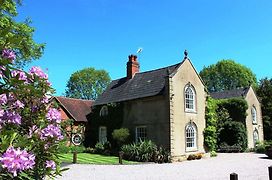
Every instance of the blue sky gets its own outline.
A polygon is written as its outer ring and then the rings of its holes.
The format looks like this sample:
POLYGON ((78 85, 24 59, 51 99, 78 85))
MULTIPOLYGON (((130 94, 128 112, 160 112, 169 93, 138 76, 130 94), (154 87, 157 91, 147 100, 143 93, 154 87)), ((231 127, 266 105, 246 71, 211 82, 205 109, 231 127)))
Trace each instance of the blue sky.
POLYGON ((184 49, 189 50, 189 57, 199 72, 203 67, 213 64, 222 59, 232 59, 250 68, 256 75, 258 79, 265 77, 271 77, 272 73, 271 57, 272 53, 272 0, 266 0, 170 0, 166 1, 158 0, 120 0, 116 1, 110 0, 50 0, 42 1, 24 0, 23 5, 19 10, 20 18, 30 17, 36 30, 35 35, 35 41, 46 44, 45 53, 41 59, 32 63, 48 70, 49 78, 58 95, 62 95, 65 91, 66 84, 71 74, 86 67, 93 67, 97 69, 104 69, 108 71, 112 79, 123 77, 126 73, 127 55, 135 54, 138 48, 142 46, 143 50, 139 58, 142 72, 174 64, 180 62, 183 58, 184 49))

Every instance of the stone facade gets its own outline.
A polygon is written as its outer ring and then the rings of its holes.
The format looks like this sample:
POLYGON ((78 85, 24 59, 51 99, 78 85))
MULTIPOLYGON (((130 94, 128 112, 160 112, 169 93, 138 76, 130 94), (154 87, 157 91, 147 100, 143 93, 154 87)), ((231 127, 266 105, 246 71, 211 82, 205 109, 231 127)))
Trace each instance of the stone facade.
POLYGON ((169 86, 170 112, 171 136, 171 155, 175 160, 182 159, 186 155, 193 153, 200 152, 204 153, 204 140, 203 133, 205 126, 205 106, 206 94, 204 90, 204 86, 199 76, 190 61, 191 60, 186 59, 176 72, 169 77, 169 86), (197 134, 196 139, 196 146, 194 149, 190 149, 186 148, 186 132, 185 132, 187 124, 195 124, 197 134), (189 112, 185 107, 185 87, 189 85, 194 88, 195 92, 195 104, 196 106, 195 111, 189 112))
POLYGON ((256 140, 258 141, 262 141, 264 140, 263 129, 263 125, 261 109, 261 105, 252 87, 250 87, 245 97, 246 102, 247 100, 248 106, 246 122, 246 125, 248 141, 248 148, 254 148, 255 146, 256 140), (255 135, 255 140, 254 137, 254 133, 255 135), (254 115, 255 113, 256 111, 256 115, 254 115), (255 117, 255 121, 254 119, 255 117))

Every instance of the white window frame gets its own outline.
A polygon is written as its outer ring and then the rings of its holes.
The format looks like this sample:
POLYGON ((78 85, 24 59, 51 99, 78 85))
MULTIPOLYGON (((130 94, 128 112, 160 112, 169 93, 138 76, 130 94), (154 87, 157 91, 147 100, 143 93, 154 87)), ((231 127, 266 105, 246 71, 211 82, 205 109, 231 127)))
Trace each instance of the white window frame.
POLYGON ((252 106, 251 111, 252 118, 252 122, 253 124, 257 124, 257 111, 255 106, 252 106))
POLYGON ((185 111, 188 112, 196 112, 196 93, 194 87, 191 85, 186 85, 185 89, 184 90, 184 101, 185 111), (187 92, 190 91, 189 93, 187 92), (190 107, 191 106, 193 107, 190 107))
POLYGON ((147 140, 147 127, 145 126, 137 126, 135 129, 135 141, 136 143, 140 141, 141 138, 142 141, 147 140), (146 137, 140 137, 144 135, 146 137))
POLYGON ((100 111, 100 117, 103 117, 108 115, 108 108, 105 104, 104 107, 103 105, 100 111))
POLYGON ((259 140, 259 134, 257 129, 256 128, 253 132, 253 141, 254 146, 255 148, 256 144, 259 140))
POLYGON ((103 126, 100 126, 99 129, 99 142, 103 144, 106 142, 107 142, 107 127, 103 126))
POLYGON ((186 151, 196 151, 197 149, 197 128, 195 124, 191 123, 190 123, 186 125, 185 132, 185 143, 186 151))

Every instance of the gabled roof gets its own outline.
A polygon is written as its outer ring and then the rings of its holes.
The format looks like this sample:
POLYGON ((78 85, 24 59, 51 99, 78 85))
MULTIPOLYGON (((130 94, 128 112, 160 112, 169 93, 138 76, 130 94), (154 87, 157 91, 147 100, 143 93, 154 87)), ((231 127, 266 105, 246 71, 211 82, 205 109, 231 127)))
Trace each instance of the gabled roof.
POLYGON ((136 73, 132 79, 127 80, 127 78, 126 77, 112 81, 108 87, 97 99, 94 104, 95 105, 100 105, 109 103, 126 101, 141 98, 153 96, 163 94, 165 87, 166 80, 165 78, 167 77, 175 71, 184 61, 183 62, 170 66, 150 71, 143 72, 139 73, 136 73))
POLYGON ((247 87, 245 88, 241 88, 230 90, 223 91, 219 92, 216 92, 210 93, 211 97, 215 99, 225 99, 232 98, 241 97, 245 97, 248 92, 250 88, 251 87, 247 87))
POLYGON ((56 100, 64 110, 68 112, 69 114, 75 121, 80 122, 87 122, 87 120, 86 115, 90 113, 91 111, 91 107, 94 101, 90 100, 85 100, 72 98, 62 97, 56 97, 58 96, 54 97, 56 100))

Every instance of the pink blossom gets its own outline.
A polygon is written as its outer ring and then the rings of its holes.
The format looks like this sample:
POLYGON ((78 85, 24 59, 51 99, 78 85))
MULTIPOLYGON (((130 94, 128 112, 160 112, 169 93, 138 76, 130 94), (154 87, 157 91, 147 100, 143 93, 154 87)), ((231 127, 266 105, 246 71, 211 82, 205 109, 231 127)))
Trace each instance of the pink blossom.
POLYGON ((62 122, 61 121, 61 116, 60 111, 54 108, 49 108, 48 112, 46 116, 46 118, 50 121, 54 121, 58 123, 62 122))
POLYGON ((56 138, 57 141, 58 139, 58 141, 63 139, 63 135, 61 133, 60 127, 52 124, 49 124, 46 128, 42 129, 40 133, 40 139, 43 140, 48 140, 50 138, 56 138))
POLYGON ((13 104, 15 108, 24 108, 25 105, 20 101, 18 100, 16 100, 13 104))
POLYGON ((1 94, 0 97, 0 103, 1 105, 5 105, 7 102, 7 98, 6 94, 1 94))
POLYGON ((45 164, 46 164, 46 168, 51 168, 49 169, 55 170, 56 168, 56 163, 52 160, 47 160, 45 164))
POLYGON ((2 165, 2 167, 7 169, 8 171, 8 172, 12 173, 14 177, 17 176, 18 173, 25 170, 32 169, 34 169, 33 168, 35 164, 35 156, 31 153, 29 153, 25 150, 20 150, 20 148, 15 149, 15 148, 11 146, 6 151, 0 158, 0 161, 2 165))
POLYGON ((48 79, 48 75, 47 74, 43 72, 41 68, 36 66, 33 66, 29 71, 29 72, 31 75, 35 75, 43 79, 48 79))
POLYGON ((7 110, 3 112, 3 110, 1 110, 0 117, 0 122, 3 123, 21 124, 21 116, 17 113, 13 111, 9 111, 7 110))
POLYGON ((34 135, 32 134, 37 134, 41 131, 40 130, 36 125, 33 125, 29 130, 29 132, 28 137, 30 138, 34 135))
POLYGON ((25 72, 18 70, 13 70, 11 73, 12 77, 17 77, 18 75, 18 79, 21 80, 28 82, 27 81, 27 77, 25 72))
POLYGON ((13 51, 9 49, 4 49, 2 52, 2 58, 10 60, 11 64, 16 58, 16 56, 14 52, 15 51, 13 51))

